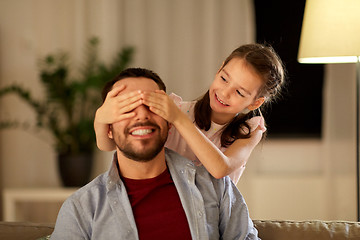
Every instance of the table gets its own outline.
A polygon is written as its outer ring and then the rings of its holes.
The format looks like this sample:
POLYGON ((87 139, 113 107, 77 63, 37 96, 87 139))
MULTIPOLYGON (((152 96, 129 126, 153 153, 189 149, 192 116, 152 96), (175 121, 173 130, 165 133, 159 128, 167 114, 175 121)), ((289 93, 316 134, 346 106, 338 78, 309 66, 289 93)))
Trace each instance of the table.
POLYGON ((57 203, 57 209, 54 210, 56 215, 60 207, 64 200, 77 190, 77 188, 64 188, 58 187, 60 188, 8 188, 3 190, 3 203, 4 221, 28 221, 31 219, 18 219, 18 211, 22 208, 18 208, 17 205, 24 203, 57 203))

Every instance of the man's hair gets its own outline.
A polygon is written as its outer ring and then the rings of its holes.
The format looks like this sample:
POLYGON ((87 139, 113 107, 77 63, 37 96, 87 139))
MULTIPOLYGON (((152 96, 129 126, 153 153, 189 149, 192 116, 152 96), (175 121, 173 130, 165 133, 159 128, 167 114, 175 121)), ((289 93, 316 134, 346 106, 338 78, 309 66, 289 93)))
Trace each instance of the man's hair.
POLYGON ((166 87, 164 83, 158 75, 154 72, 150 70, 142 68, 127 68, 118 74, 115 78, 110 81, 107 82, 104 87, 102 91, 102 100, 105 101, 105 99, 108 93, 112 88, 115 83, 123 79, 128 78, 144 77, 145 78, 152 79, 158 86, 160 90, 164 90, 166 93, 166 87))

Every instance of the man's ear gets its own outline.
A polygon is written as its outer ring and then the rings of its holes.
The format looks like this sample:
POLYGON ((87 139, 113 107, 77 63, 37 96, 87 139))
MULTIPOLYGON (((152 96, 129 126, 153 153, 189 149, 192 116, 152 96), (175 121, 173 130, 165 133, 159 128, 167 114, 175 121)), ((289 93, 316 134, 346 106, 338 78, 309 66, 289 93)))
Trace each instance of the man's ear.
POLYGON ((265 102, 266 98, 265 97, 261 97, 257 99, 254 102, 248 106, 247 108, 252 111, 258 108, 265 102))
POLYGON ((108 132, 107 134, 110 139, 113 139, 112 129, 112 125, 109 125, 108 132))

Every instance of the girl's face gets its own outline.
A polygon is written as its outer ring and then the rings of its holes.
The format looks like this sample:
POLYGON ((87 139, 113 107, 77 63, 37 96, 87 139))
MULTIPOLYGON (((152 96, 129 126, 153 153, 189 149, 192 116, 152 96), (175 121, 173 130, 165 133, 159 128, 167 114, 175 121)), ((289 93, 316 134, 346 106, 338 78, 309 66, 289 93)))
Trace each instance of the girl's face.
POLYGON ((263 83, 261 78, 249 64, 246 64, 245 60, 238 58, 234 58, 229 61, 225 67, 218 71, 212 84, 209 90, 210 104, 212 111, 211 120, 219 124, 224 124, 230 121, 236 114, 241 112, 246 108, 253 110, 261 106, 265 99, 264 97, 256 98, 259 90, 263 83))

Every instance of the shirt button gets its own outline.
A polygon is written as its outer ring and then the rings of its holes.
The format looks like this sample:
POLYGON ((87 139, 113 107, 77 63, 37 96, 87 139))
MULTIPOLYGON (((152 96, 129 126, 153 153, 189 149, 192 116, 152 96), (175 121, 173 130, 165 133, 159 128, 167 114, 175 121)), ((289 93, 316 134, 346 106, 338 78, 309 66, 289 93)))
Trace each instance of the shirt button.
POLYGON ((198 214, 199 217, 203 217, 201 216, 203 215, 201 211, 199 211, 198 214))

